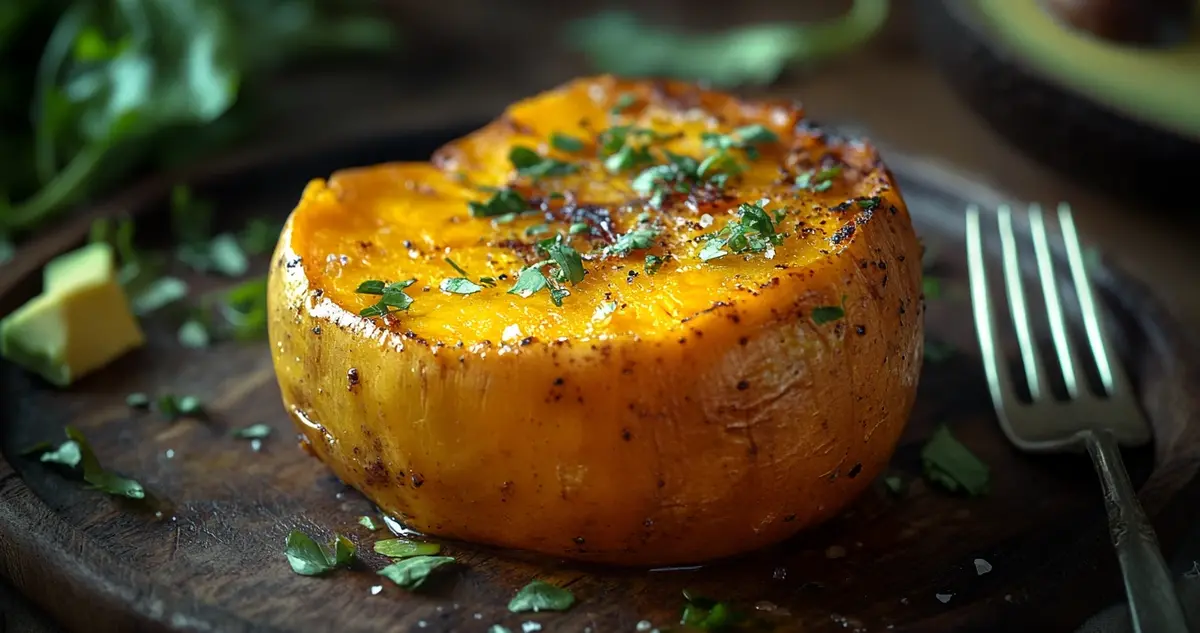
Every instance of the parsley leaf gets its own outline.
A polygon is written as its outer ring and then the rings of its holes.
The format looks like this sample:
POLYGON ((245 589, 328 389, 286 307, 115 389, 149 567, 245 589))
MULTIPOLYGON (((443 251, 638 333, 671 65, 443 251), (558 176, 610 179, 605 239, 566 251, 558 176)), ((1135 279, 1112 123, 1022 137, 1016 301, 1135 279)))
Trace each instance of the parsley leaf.
POLYGON ((199 349, 208 347, 211 338, 207 327, 200 321, 193 319, 189 319, 182 324, 177 333, 177 337, 178 341, 183 347, 191 349, 199 349))
POLYGON ((260 339, 266 337, 267 327, 267 278, 263 276, 248 280, 213 297, 220 308, 220 312, 228 327, 226 334, 232 333, 234 339, 244 341, 260 339))
POLYGON ((608 171, 615 174, 642 164, 653 162, 653 157, 650 153, 648 147, 635 147, 631 145, 624 145, 605 160, 605 166, 608 171))
MULTIPOLYGON (((53 463, 63 465, 73 469, 80 463, 82 456, 79 444, 73 440, 68 440, 56 448, 42 453, 39 460, 44 463, 53 463)), ((48 444, 43 448, 50 448, 48 444)))
POLYGON ((170 394, 163 394, 156 399, 155 404, 156 408, 161 415, 170 419, 174 419, 185 416, 197 415, 202 413, 202 404, 198 397, 188 395, 182 396, 177 396, 170 394))
POLYGON ((758 158, 758 152, 755 146, 779 142, 779 137, 772 131, 759 123, 735 129, 732 134, 728 135, 706 132, 701 135, 702 144, 706 147, 717 149, 722 153, 734 148, 743 149, 749 158, 754 159, 758 158))
POLYGON ((369 530, 374 531, 378 529, 372 518, 369 516, 364 515, 359 517, 358 523, 369 530))
POLYGON ((467 295, 476 293, 482 291, 483 287, 465 278, 448 278, 441 281, 439 288, 444 292, 454 294, 467 295))
POLYGON ((425 556, 438 554, 441 549, 439 544, 414 541, 403 538, 394 538, 377 541, 374 545, 374 552, 392 558, 405 558, 417 556, 425 556))
POLYGON ((544 177, 550 177, 567 175, 578 171, 578 166, 555 159, 541 156, 535 151, 529 148, 521 146, 515 146, 510 150, 509 159, 512 164, 517 170, 519 175, 529 177, 535 180, 544 177))
POLYGON ((485 202, 470 201, 468 205, 471 216, 479 218, 501 216, 508 214, 517 214, 530 209, 529 204, 518 192, 506 188, 496 190, 491 198, 485 202))
POLYGON ((785 235, 776 233, 776 226, 770 215, 758 204, 744 203, 739 206, 739 221, 728 223, 725 227, 706 237, 707 242, 698 255, 702 261, 708 261, 722 257, 730 253, 743 253, 768 251, 781 242, 785 235))
POLYGON ((842 170, 841 166, 834 166, 820 171, 812 170, 808 170, 800 174, 795 181, 795 186, 800 189, 821 192, 828 190, 832 187, 834 178, 841 174, 842 170))
POLYGON ((573 605, 575 600, 574 595, 566 589, 538 580, 534 580, 518 591, 508 604, 509 611, 515 613, 549 611, 565 611, 573 605))
POLYGON ((952 492, 964 492, 971 496, 985 495, 989 488, 990 468, 954 437, 945 425, 938 427, 921 451, 921 460, 926 478, 952 492))
POLYGON ((185 298, 188 293, 188 284, 182 280, 175 277, 163 276, 151 281, 131 298, 132 307, 135 314, 141 316, 151 313, 185 298))
POLYGON ((858 198, 856 201, 859 207, 864 210, 873 210, 879 207, 881 200, 878 196, 865 198, 858 198))
POLYGON ((380 570, 378 574, 387 578, 402 588, 412 590, 422 586, 434 570, 454 562, 455 558, 448 556, 415 556, 397 561, 380 570))
POLYGON ((300 530, 293 530, 287 535, 285 554, 294 572, 301 575, 316 576, 329 572, 338 567, 350 566, 355 554, 355 546, 347 537, 338 534, 329 545, 331 552, 322 547, 312 538, 300 530))
POLYGON ((404 289, 416 282, 415 278, 390 284, 379 280, 370 280, 362 282, 355 291, 360 294, 378 295, 382 298, 375 304, 359 311, 360 316, 371 318, 387 315, 392 312, 409 309, 414 300, 405 293, 404 289))
POLYGON ((611 109, 611 113, 615 115, 619 114, 631 107, 636 103, 636 96, 632 93, 622 93, 617 99, 611 109))
POLYGON ((266 439, 271 433, 273 428, 268 425, 261 423, 251 425, 233 430, 231 434, 233 437, 241 439, 266 439))
POLYGON ((542 264, 536 264, 521 271, 515 284, 507 293, 514 294, 526 298, 550 286, 549 282, 538 266, 542 264))
POLYGON ((584 142, 576 137, 557 132, 552 132, 549 139, 552 147, 560 151, 571 153, 576 153, 582 151, 585 146, 584 142))
POLYGON ((645 259, 644 268, 644 272, 649 275, 655 275, 661 267, 664 261, 662 257, 652 254, 647 254, 645 259))
POLYGON ((660 234, 655 228, 636 228, 619 236, 615 242, 604 249, 604 255, 624 256, 635 250, 645 250, 653 247, 655 238, 660 234))
POLYGON ((73 427, 67 425, 65 432, 68 439, 56 448, 48 443, 41 443, 25 452, 25 454, 41 453, 40 458, 41 462, 58 464, 72 468, 81 467, 84 481, 93 488, 115 496, 121 496, 133 499, 145 499, 145 490, 136 480, 126 478, 104 469, 100 464, 85 437, 73 427))
POLYGON ((821 325, 841 319, 845 316, 844 308, 840 306, 820 306, 813 309, 811 317, 814 323, 821 325))
POLYGON ((560 240, 556 240, 550 244, 546 245, 544 249, 558 267, 557 281, 568 281, 573 285, 577 284, 583 280, 585 273, 581 256, 578 251, 568 244, 560 240))
POLYGON ((728 604, 692 594, 688 590, 683 591, 686 602, 680 620, 681 625, 709 631, 720 631, 744 621, 745 617, 731 608, 728 604))

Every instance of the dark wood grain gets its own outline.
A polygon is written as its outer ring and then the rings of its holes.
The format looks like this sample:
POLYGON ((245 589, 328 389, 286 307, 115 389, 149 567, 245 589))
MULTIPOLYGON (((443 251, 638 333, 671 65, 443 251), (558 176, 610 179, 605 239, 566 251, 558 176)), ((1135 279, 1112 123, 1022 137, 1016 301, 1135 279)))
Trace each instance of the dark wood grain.
MULTIPOLYGON (((384 564, 369 545, 386 534, 357 526, 357 518, 373 508, 300 450, 282 408, 265 344, 222 344, 206 350, 184 350, 174 340, 177 323, 166 317, 146 321, 149 345, 65 391, 55 390, 8 365, 0 367, 0 572, 71 631, 483 631, 496 622, 518 631, 522 622, 537 621, 550 631, 632 631, 643 618, 661 627, 676 622, 684 589, 730 601, 785 630, 824 631, 1067 630, 1120 595, 1120 582, 1109 546, 1098 486, 1085 456, 1025 456, 1006 443, 991 412, 967 311, 961 210, 968 199, 993 207, 1003 197, 933 166, 887 151, 942 282, 942 297, 929 300, 928 328, 935 341, 958 351, 924 370, 917 407, 892 465, 908 484, 899 498, 877 486, 845 515, 778 547, 687 571, 614 570, 447 542, 446 549, 464 563, 419 594, 406 594, 371 572, 384 564), (86 432, 104 463, 143 482, 155 499, 149 503, 123 502, 83 489, 78 482, 18 453, 39 440, 58 439, 66 422, 86 432), (993 492, 982 499, 965 499, 931 489, 918 477, 920 445, 938 424, 946 424, 993 468, 993 492), (350 535, 365 553, 357 568, 314 579, 292 574, 282 554, 284 536, 294 526, 326 538, 336 531, 350 535), (568 613, 516 616, 504 609, 514 591, 536 576, 571 588, 581 601, 568 613), (125 395, 131 392, 194 394, 206 402, 207 417, 170 422, 124 406, 125 395), (276 429, 259 453, 228 435, 230 429, 262 421, 276 429), (973 559, 988 560, 994 571, 977 576, 973 559), (953 594, 945 604, 935 594, 953 594)), ((1156 447, 1130 451, 1127 459, 1168 554, 1200 509, 1200 404, 1191 388, 1200 382, 1200 355, 1141 287, 1101 265, 1097 279, 1157 436, 1156 447)), ((172 184, 184 180, 217 202, 222 216, 232 227, 257 214, 283 218, 307 179, 348 165, 424 156, 456 130, 415 137, 381 135, 314 152, 272 151, 155 181, 93 211, 93 216, 135 213, 147 244, 163 234, 163 201, 172 184)), ((0 273, 0 313, 37 291, 37 270, 46 259, 84 239, 86 217, 26 249, 19 260, 0 273)), ((217 287, 219 280, 194 278, 196 286, 217 287)))

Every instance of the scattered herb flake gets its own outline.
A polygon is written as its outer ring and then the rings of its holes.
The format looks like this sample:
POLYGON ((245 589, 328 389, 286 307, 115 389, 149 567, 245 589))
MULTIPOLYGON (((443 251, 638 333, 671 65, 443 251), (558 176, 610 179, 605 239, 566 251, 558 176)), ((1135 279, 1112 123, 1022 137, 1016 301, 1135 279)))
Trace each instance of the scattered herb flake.
POLYGON ((617 301, 604 301, 599 304, 594 313, 592 318, 596 321, 600 321, 606 319, 614 313, 618 307, 617 301))
POLYGON ((625 111, 636 103, 636 96, 632 93, 624 93, 619 95, 611 109, 611 113, 614 115, 618 115, 625 111))
POLYGON ((444 292, 455 294, 467 295, 476 293, 482 291, 484 287, 465 278, 448 278, 441 281, 439 288, 444 292))
POLYGON ((510 150, 509 157, 511 163, 517 170, 519 175, 535 179, 568 175, 578 171, 578 166, 552 158, 542 156, 532 149, 521 146, 515 146, 510 150))
POLYGON ((846 315, 843 306, 820 306, 813 309, 811 317, 815 324, 821 325, 841 319, 846 315))
POLYGON ((518 591, 508 604, 509 611, 513 613, 551 611, 564 611, 568 609, 574 604, 575 598, 573 594, 566 589, 538 580, 534 580, 518 591))
POLYGON ((538 266, 534 265, 521 271, 515 284, 507 293, 527 298, 549 286, 549 282, 538 266))
POLYGON ((194 396, 177 396, 169 394, 165 394, 158 397, 155 402, 156 409, 162 415, 170 419, 174 419, 180 417, 198 414, 202 412, 202 406, 200 400, 194 396))
POLYGON ((738 254, 767 251, 782 241, 784 236, 775 232, 776 226, 770 215, 758 204, 744 203, 739 206, 739 219, 735 222, 731 222, 717 232, 706 236, 706 242, 698 257, 703 261, 710 261, 724 256, 732 252, 738 254))
POLYGON ((645 250, 654 246, 654 241, 658 236, 659 232, 652 228, 636 228, 619 236, 612 245, 605 247, 604 255, 624 256, 635 250, 645 250))
POLYGON ((149 407, 151 402, 149 397, 147 394, 139 392, 129 394, 126 398, 126 405, 132 408, 144 409, 149 407))
POLYGON ((312 538, 300 530, 292 530, 287 536, 285 553, 289 563, 295 573, 308 576, 322 575, 340 566, 349 566, 353 560, 355 551, 353 543, 347 538, 339 534, 329 546, 331 552, 322 547, 312 538))
POLYGON ((77 445, 80 453, 80 465, 82 466, 84 481, 96 489, 115 496, 121 496, 133 499, 142 499, 146 496, 142 485, 133 479, 126 478, 104 469, 100 464, 85 437, 78 430, 68 425, 65 429, 67 437, 77 445))
POLYGON ((570 153, 576 153, 582 151, 586 144, 580 139, 557 131, 550 134, 550 143, 552 147, 560 151, 570 153))
POLYGON ((51 463, 58 464, 73 468, 79 465, 82 455, 79 444, 73 440, 67 440, 56 448, 54 448, 47 443, 46 446, 51 449, 44 452, 40 455, 40 461, 44 463, 51 463))
POLYGON ((367 529, 373 531, 377 530, 378 528, 370 516, 363 515, 359 517, 358 523, 367 529))
POLYGON ((408 310, 414 300, 405 293, 404 289, 415 283, 415 278, 403 281, 390 283, 378 280, 370 280, 362 282, 355 291, 360 294, 378 295, 382 298, 375 304, 359 311, 360 316, 371 318, 387 315, 394 311, 408 310))
POLYGON ((234 437, 242 439, 266 439, 271 433, 273 428, 268 425, 263 423, 258 423, 233 430, 231 433, 234 437))
POLYGON ((201 349, 209 346, 211 339, 208 329, 202 322, 194 319, 189 319, 182 324, 177 333, 177 340, 183 347, 191 349, 201 349))
POLYGON ((624 145, 618 149, 605 160, 605 166, 608 171, 615 174, 648 163, 653 162, 653 158, 647 147, 635 147, 631 145, 624 145))
POLYGON ((925 476, 932 482, 952 492, 964 492, 971 496, 979 496, 987 493, 989 488, 990 468, 954 437, 944 424, 937 429, 921 451, 921 457, 925 476))
POLYGON ((874 210, 881 204, 881 200, 877 195, 876 197, 864 198, 860 198, 856 201, 859 207, 864 210, 874 210))
POLYGON ((575 235, 589 232, 590 228, 588 224, 580 222, 581 223, 575 223, 570 226, 568 232, 571 235, 575 235))
POLYGON ((188 293, 188 284, 182 280, 175 277, 164 276, 150 282, 133 296, 131 303, 134 313, 139 316, 144 316, 185 298, 188 293))
POLYGON ((419 542, 404 538, 393 538, 377 541, 374 545, 374 552, 392 558, 406 558, 416 556, 426 556, 438 554, 441 550, 440 544, 435 543, 419 542))
POLYGON ((402 588, 410 590, 417 589, 423 585, 434 570, 454 562, 455 558, 447 556, 415 556, 397 561, 380 570, 378 574, 387 578, 402 588))
POLYGON ((661 267, 664 261, 663 257, 652 254, 646 254, 645 261, 643 269, 645 273, 649 275, 655 275, 661 267))
POLYGON ((897 495, 903 493, 903 481, 901 477, 897 476, 888 476, 884 478, 884 484, 890 492, 897 495))
POLYGON ((722 631, 745 620, 744 616, 731 608, 728 604, 692 594, 684 589, 685 605, 680 616, 680 625, 710 631, 722 631))
POLYGON ((447 257, 443 260, 463 277, 470 277, 470 274, 449 257, 447 257))
POLYGON ((556 240, 545 248, 546 252, 558 267, 557 281, 568 281, 573 285, 577 284, 583 280, 585 273, 581 256, 576 249, 564 242, 556 240))
POLYGON ((528 202, 516 191, 509 189, 497 189, 489 200, 483 203, 472 201, 468 203, 471 216, 476 218, 503 216, 510 214, 518 214, 530 208, 528 202))
POLYGON ((541 234, 548 233, 549 229, 548 225, 544 224, 536 224, 528 227, 524 230, 525 235, 529 237, 541 234))
POLYGON ((842 173, 842 167, 838 166, 834 166, 820 171, 812 170, 808 170, 800 174, 796 179, 795 184, 797 188, 810 190, 816 192, 822 192, 831 188, 833 184, 833 179, 842 173))

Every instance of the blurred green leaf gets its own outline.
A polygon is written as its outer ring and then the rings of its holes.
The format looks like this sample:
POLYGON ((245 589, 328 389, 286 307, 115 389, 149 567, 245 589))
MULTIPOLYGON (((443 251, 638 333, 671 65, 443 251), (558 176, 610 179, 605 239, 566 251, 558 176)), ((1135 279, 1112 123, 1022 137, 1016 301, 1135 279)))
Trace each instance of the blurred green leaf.
POLYGON ((565 31, 567 45, 583 52, 599 71, 626 76, 650 76, 709 82, 716 87, 726 88, 744 85, 766 85, 775 80, 789 64, 819 61, 851 50, 866 42, 884 25, 889 9, 889 0, 855 0, 852 9, 842 17, 828 22, 809 24, 760 24, 743 26, 716 33, 688 33, 645 24, 628 11, 607 11, 571 24, 565 31))

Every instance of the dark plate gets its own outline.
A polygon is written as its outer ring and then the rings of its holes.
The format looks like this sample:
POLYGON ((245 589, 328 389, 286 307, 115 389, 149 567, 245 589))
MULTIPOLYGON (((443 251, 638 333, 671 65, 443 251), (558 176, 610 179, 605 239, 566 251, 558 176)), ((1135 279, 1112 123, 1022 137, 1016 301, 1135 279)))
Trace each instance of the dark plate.
MULTIPOLYGON (((356 523, 372 506, 295 446, 293 427, 282 409, 266 343, 228 343, 202 350, 185 350, 175 342, 176 323, 166 317, 147 319, 148 346, 64 391, 55 390, 7 364, 0 369, 0 572, 71 631, 484 631, 497 622, 516 630, 529 621, 553 631, 633 631, 643 618, 658 626, 677 622, 683 589, 720 598, 794 631, 1068 630, 1121 595, 1099 490, 1086 456, 1027 456, 1010 447, 995 424, 977 354, 965 287, 962 208, 970 201, 992 208, 1007 197, 927 162, 886 151, 942 282, 940 297, 929 299, 927 327, 938 348, 952 353, 926 366, 914 415, 892 464, 908 486, 900 498, 877 486, 842 517, 776 547, 690 571, 615 570, 548 560, 457 543, 445 544, 464 564, 417 594, 405 593, 372 573, 384 562, 370 550, 379 537, 356 523), (141 481, 160 502, 150 505, 115 501, 20 453, 34 442, 59 438, 66 422, 86 432, 104 463, 141 481), (993 492, 984 498, 964 499, 925 487, 919 477, 919 448, 938 424, 945 424, 993 467, 993 492), (334 530, 349 534, 364 552, 360 567, 318 579, 292 574, 282 553, 284 537, 295 526, 326 537, 334 530), (571 587, 580 601, 569 613, 515 616, 504 608, 514 591, 536 576, 571 587), (207 403, 208 419, 168 422, 124 405, 126 393, 165 391, 198 395, 207 403), (229 429, 263 421, 276 429, 260 453, 228 435, 229 429), (993 571, 978 576, 976 558, 988 561, 993 571)), ((90 218, 133 213, 145 244, 165 244, 164 204, 175 182, 190 182, 235 227, 257 213, 283 219, 307 180, 343 167, 399 159, 421 159, 463 129, 424 134, 385 132, 325 147, 277 148, 146 183, 25 249, 0 275, 0 314, 38 292, 38 269, 48 258, 83 241, 90 218)), ((1155 449, 1129 451, 1128 461, 1166 549, 1183 568, 1176 545, 1200 512, 1197 448, 1200 444, 1200 410, 1194 389, 1200 356, 1145 290, 1116 271, 1097 264, 1097 283, 1158 439, 1155 449)), ((215 287, 226 282, 192 276, 196 286, 215 287)))

